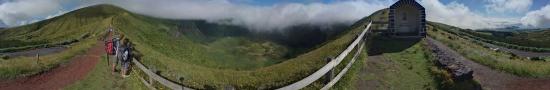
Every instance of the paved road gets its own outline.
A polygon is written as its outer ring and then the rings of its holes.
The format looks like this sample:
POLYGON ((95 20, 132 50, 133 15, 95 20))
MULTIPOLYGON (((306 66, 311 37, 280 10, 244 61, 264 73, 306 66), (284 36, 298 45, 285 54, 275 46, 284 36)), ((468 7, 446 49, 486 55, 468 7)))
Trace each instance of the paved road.
POLYGON ((481 42, 485 45, 491 48, 499 48, 499 50, 501 50, 513 53, 514 54, 521 57, 537 57, 550 56, 550 52, 532 52, 515 49, 512 49, 491 44, 489 43, 483 42, 481 42))
POLYGON ((9 57, 20 57, 18 56, 31 57, 36 56, 36 54, 38 54, 42 56, 52 54, 58 53, 67 49, 67 48, 60 46, 58 47, 42 48, 30 50, 21 51, 17 52, 5 53, 0 53, 0 54, 5 55, 9 57))

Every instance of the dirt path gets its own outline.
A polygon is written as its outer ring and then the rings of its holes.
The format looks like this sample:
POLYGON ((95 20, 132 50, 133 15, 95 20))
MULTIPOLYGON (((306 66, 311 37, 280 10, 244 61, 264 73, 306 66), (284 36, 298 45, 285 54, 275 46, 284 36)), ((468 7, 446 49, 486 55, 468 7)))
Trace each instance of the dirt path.
POLYGON ((371 75, 375 73, 378 74, 379 74, 384 71, 380 68, 375 67, 381 65, 375 65, 378 64, 391 64, 391 62, 390 62, 385 59, 384 59, 383 55, 375 55, 373 56, 368 56, 368 58, 363 67, 361 67, 359 74, 359 80, 356 81, 356 84, 355 89, 362 90, 371 90, 375 89, 379 86, 381 85, 380 81, 374 80, 368 80, 369 75, 371 75))
POLYGON ((62 88, 84 78, 94 67, 98 62, 100 60, 100 56, 104 54, 103 42, 98 41, 98 43, 87 51, 86 54, 80 55, 74 56, 76 57, 71 58, 70 63, 61 65, 58 67, 49 71, 45 72, 41 74, 28 77, 24 77, 13 80, 0 82, 0 89, 3 90, 57 90, 62 88))
POLYGON ((528 78, 520 77, 504 72, 492 69, 491 68, 477 63, 467 59, 452 49, 443 44, 438 41, 431 38, 427 38, 427 40, 429 40, 433 42, 436 46, 445 51, 446 51, 453 56, 455 56, 459 61, 468 66, 471 67, 474 72, 473 76, 481 85, 484 89, 497 90, 550 90, 550 79, 540 79, 528 78))

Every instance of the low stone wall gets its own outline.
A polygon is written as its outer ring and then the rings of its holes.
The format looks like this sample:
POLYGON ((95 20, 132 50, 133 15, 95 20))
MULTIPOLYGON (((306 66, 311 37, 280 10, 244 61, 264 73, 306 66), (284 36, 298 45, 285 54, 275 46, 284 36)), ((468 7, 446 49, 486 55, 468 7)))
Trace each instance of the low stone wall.
POLYGON ((469 67, 466 66, 457 60, 456 56, 454 56, 445 51, 441 49, 437 45, 436 46, 432 40, 426 40, 428 47, 431 51, 433 56, 435 57, 437 65, 440 67, 444 68, 451 73, 452 76, 454 80, 466 80, 471 79, 473 78, 472 73, 473 75, 473 70, 469 67))

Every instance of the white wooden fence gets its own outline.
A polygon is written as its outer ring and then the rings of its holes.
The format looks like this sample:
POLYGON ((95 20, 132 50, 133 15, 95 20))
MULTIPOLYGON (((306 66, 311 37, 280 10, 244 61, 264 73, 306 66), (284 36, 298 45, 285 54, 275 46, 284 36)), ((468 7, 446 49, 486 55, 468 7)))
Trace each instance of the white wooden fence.
MULTIPOLYGON (((334 68, 343 61, 343 60, 355 47, 359 45, 359 43, 366 39, 363 38, 366 36, 367 32, 370 28, 370 27, 372 23, 371 21, 367 26, 361 33, 343 52, 339 54, 337 58, 331 61, 320 69, 307 77, 299 81, 287 86, 278 89, 281 90, 296 90, 301 89, 309 85, 323 76, 334 68)), ((356 60, 354 60, 358 55, 360 51, 359 50, 347 66, 338 74, 336 78, 332 79, 329 83, 323 87, 324 90, 328 89, 338 81, 347 71, 351 66, 354 62, 356 60)))
POLYGON ((154 86, 151 85, 156 81, 161 84, 173 90, 193 90, 193 89, 177 84, 168 80, 153 72, 148 69, 142 64, 138 61, 134 59, 132 61, 135 65, 136 66, 148 76, 149 81, 145 80, 144 78, 140 78, 143 83, 147 85, 150 89, 155 89, 154 86))

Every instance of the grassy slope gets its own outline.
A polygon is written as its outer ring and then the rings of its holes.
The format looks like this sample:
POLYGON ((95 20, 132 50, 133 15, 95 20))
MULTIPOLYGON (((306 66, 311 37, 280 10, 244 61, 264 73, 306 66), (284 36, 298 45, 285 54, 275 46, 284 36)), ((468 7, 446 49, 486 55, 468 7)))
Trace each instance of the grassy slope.
POLYGON ((12 28, 6 30, 0 31, 0 43, 9 43, 14 45, 0 46, 1 47, 24 46, 40 43, 60 42, 66 40, 81 39, 83 35, 89 35, 91 38, 84 39, 77 43, 70 46, 70 48, 60 53, 43 56, 42 55, 39 62, 37 65, 35 57, 11 57, 9 60, 0 60, 0 78, 5 79, 16 78, 14 77, 31 75, 54 68, 61 63, 67 62, 73 56, 84 53, 89 48, 95 44, 98 37, 96 36, 101 36, 104 29, 111 21, 107 15, 112 15, 112 12, 109 12, 109 8, 98 8, 99 11, 77 11, 71 12, 60 17, 58 17, 23 26, 12 28))
MULTIPOLYGON (((0 34, 2 44, 10 42, 11 45, 0 45, 3 47, 25 46, 38 44, 55 42, 74 39, 78 39, 88 34, 92 37, 75 44, 69 49, 60 53, 41 57, 39 64, 35 64, 33 57, 22 57, 5 60, 0 61, 0 74, 2 78, 12 78, 17 76, 34 74, 54 67, 61 63, 65 62, 71 57, 82 53, 88 48, 94 45, 98 38, 103 35, 104 31, 109 24, 113 23, 117 30, 121 30, 136 46, 139 51, 144 54, 143 60, 148 66, 161 71, 161 74, 173 80, 182 77, 186 78, 185 84, 198 88, 203 88, 207 86, 214 87, 220 87, 226 85, 233 85, 240 88, 245 88, 250 87, 257 88, 261 86, 268 88, 284 85, 306 76, 323 65, 325 56, 336 56, 354 38, 354 34, 358 33, 362 29, 353 29, 340 37, 311 52, 283 62, 279 61, 281 64, 266 66, 275 63, 269 62, 259 66, 253 66, 258 69, 242 70, 223 70, 228 66, 214 66, 217 65, 223 65, 218 62, 227 63, 233 63, 227 65, 238 65, 244 63, 237 61, 219 61, 226 59, 222 55, 226 53, 231 53, 240 54, 243 52, 254 52, 249 54, 254 56, 250 60, 265 60, 256 57, 277 56, 282 52, 272 52, 275 51, 283 51, 280 46, 266 41, 244 40, 240 37, 232 38, 227 38, 205 45, 201 43, 194 42, 190 37, 175 37, 171 35, 178 26, 172 21, 155 19, 133 14, 119 8, 107 5, 101 5, 77 10, 61 16, 32 24, 1 31, 0 34), (243 45, 239 42, 247 43, 242 47, 237 47, 245 49, 215 51, 215 49, 233 47, 230 45, 243 45), (224 52, 224 53, 212 56, 210 52, 224 52)), ((245 64, 241 66, 252 66, 251 64, 245 64)), ((356 28, 362 25, 355 25, 356 28)))
POLYGON ((304 77, 321 67, 325 63, 324 60, 325 56, 335 56, 344 49, 347 45, 354 38, 354 34, 359 33, 360 29, 364 23, 359 23, 362 25, 356 25, 349 31, 338 38, 312 51, 277 64, 252 70, 241 71, 231 70, 223 70, 201 66, 189 62, 194 59, 198 60, 202 60, 206 63, 209 63, 207 61, 215 60, 204 52, 198 52, 201 51, 209 51, 201 48, 204 46, 198 45, 185 38, 179 38, 169 37, 168 33, 170 29, 170 24, 162 24, 166 22, 149 19, 148 18, 129 14, 124 14, 124 15, 115 19, 115 26, 129 37, 136 46, 137 50, 145 55, 141 60, 148 66, 160 70, 162 75, 177 81, 181 77, 185 78, 185 84, 195 88, 201 88, 212 87, 219 88, 229 84, 241 88, 271 88, 288 84, 304 77), (181 51, 185 51, 187 53, 182 53, 181 51), (183 58, 185 57, 193 57, 191 58, 183 58))
POLYGON ((523 46, 531 47, 550 48, 550 37, 550 30, 533 31, 523 32, 515 31, 517 32, 507 32, 487 31, 473 31, 468 29, 464 30, 460 29, 460 28, 435 22, 430 22, 430 24, 435 25, 443 29, 449 29, 447 30, 458 29, 453 31, 455 31, 467 33, 474 36, 480 37, 485 39, 513 44, 523 46))
POLYGON ((386 61, 382 60, 375 61, 367 60, 367 62, 371 62, 373 66, 366 66, 372 68, 373 68, 370 74, 363 76, 365 80, 379 82, 374 89, 382 90, 387 89, 394 89, 398 90, 403 89, 439 89, 446 88, 440 85, 444 85, 439 81, 440 77, 436 77, 433 75, 437 75, 434 71, 436 67, 431 59, 426 54, 431 53, 425 50, 423 44, 424 40, 418 41, 404 40, 398 39, 394 39, 382 37, 375 37, 373 41, 371 49, 375 48, 380 50, 384 52, 380 57, 386 59, 386 61), (408 45, 413 44, 410 46, 408 45))
MULTIPOLYGON (((70 12, 61 16, 46 20, 18 27, 8 29, 0 32, 0 40, 16 40, 22 42, 53 42, 66 40, 73 39, 77 39, 87 34, 98 35, 102 32, 109 22, 109 17, 113 15, 119 11, 110 11, 109 8, 97 8, 95 9, 78 10, 76 11, 70 12)), ((22 44, 17 44, 20 46, 22 44)))
POLYGON ((428 35, 441 42, 449 46, 466 57, 479 63, 496 69, 501 70, 517 75, 521 76, 534 77, 550 77, 550 65, 549 67, 550 62, 536 61, 526 60, 522 58, 516 58, 508 54, 500 52, 496 52, 487 48, 483 48, 483 47, 470 41, 446 32, 440 28, 436 26, 437 30, 433 30, 434 26, 429 26, 427 32, 428 30, 428 35))

